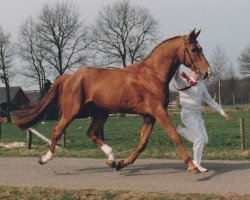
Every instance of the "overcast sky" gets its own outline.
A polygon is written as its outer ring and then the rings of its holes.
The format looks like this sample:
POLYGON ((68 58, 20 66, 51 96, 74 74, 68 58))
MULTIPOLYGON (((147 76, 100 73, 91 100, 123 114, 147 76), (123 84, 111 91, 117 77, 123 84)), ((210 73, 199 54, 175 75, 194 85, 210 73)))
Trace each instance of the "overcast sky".
MULTIPOLYGON (((228 58, 235 68, 239 67, 237 59, 242 50, 250 43, 250 0, 165 0, 129 0, 133 4, 148 8, 153 16, 159 21, 160 35, 163 40, 178 35, 182 35, 186 34, 194 28, 201 29, 201 33, 198 39, 199 43, 203 47, 205 55, 209 60, 214 49, 218 46, 224 49, 228 58)), ((19 28, 22 23, 30 16, 37 16, 41 10, 42 5, 46 3, 51 4, 55 4, 57 0, 0 0, 0 24, 5 32, 10 33, 13 41, 17 41, 19 28)), ((90 24, 94 22, 98 13, 102 7, 116 1, 114 0, 69 0, 74 5, 79 8, 80 14, 85 23, 90 24)))

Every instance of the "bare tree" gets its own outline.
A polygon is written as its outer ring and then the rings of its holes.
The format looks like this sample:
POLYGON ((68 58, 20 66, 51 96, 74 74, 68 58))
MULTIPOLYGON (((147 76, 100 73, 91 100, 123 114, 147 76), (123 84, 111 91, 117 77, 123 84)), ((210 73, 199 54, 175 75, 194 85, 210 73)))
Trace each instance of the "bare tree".
POLYGON ((93 27, 95 39, 94 40, 94 49, 97 50, 97 54, 101 55, 102 59, 102 65, 121 64, 126 67, 128 63, 132 63, 136 61, 144 58, 148 48, 151 48, 152 43, 155 43, 158 38, 157 33, 158 27, 158 23, 153 17, 150 13, 148 9, 135 6, 131 5, 128 0, 124 0, 122 1, 118 1, 104 8, 98 15, 95 26, 93 27))
POLYGON ((218 101, 220 105, 221 103, 221 80, 225 77, 226 71, 225 73, 226 69, 225 69, 227 62, 228 64, 228 60, 225 52, 221 47, 217 46, 215 50, 213 52, 211 58, 211 62, 213 70, 213 73, 212 82, 218 82, 218 101))
POLYGON ((10 83, 10 79, 13 75, 13 73, 11 71, 12 64, 13 60, 14 50, 12 45, 10 41, 10 34, 5 34, 0 26, 0 81, 5 85, 6 89, 6 112, 7 118, 9 122, 11 121, 10 114, 10 83))
POLYGON ((78 65, 83 64, 86 60, 86 50, 91 42, 88 32, 88 28, 83 26, 83 23, 79 21, 79 13, 77 9, 70 4, 65 2, 57 2, 53 8, 46 4, 43 8, 38 20, 38 24, 37 29, 40 35, 42 43, 41 42, 42 47, 45 51, 44 58, 48 63, 49 66, 54 68, 58 75, 62 75, 66 70, 70 70, 78 65))
POLYGON ((226 77, 228 81, 227 86, 228 84, 228 89, 225 89, 224 93, 227 93, 231 94, 232 98, 232 103, 235 109, 236 102, 236 98, 235 93, 236 95, 237 78, 236 73, 233 67, 232 62, 227 70, 226 77))
POLYGON ((241 53, 238 59, 239 61, 240 67, 240 71, 241 75, 245 76, 249 76, 250 74, 250 43, 241 53))
POLYGON ((44 57, 46 56, 46 53, 43 47, 41 39, 40 34, 37 30, 37 26, 32 17, 29 17, 24 23, 21 27, 20 30, 19 39, 19 43, 18 45, 19 49, 18 53, 21 58, 24 62, 23 71, 22 69, 21 74, 28 78, 29 80, 38 84, 39 86, 40 91, 43 91, 46 78, 45 67, 46 62, 45 61, 44 57))

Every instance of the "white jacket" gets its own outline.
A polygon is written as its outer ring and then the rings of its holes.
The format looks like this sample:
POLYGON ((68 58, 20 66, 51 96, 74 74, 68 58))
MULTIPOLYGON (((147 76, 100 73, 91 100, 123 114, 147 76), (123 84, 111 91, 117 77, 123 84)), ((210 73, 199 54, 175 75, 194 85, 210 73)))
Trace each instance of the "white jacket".
MULTIPOLYGON (((199 80, 196 85, 188 89, 183 91, 179 91, 180 99, 180 105, 184 108, 197 110, 201 110, 202 100, 203 100, 209 105, 222 115, 226 114, 225 113, 225 112, 218 103, 215 102, 210 95, 203 81, 199 80)), ((177 85, 176 87, 179 89, 189 86, 189 85, 185 79, 180 76, 178 72, 177 72, 174 77, 175 80, 177 85)))

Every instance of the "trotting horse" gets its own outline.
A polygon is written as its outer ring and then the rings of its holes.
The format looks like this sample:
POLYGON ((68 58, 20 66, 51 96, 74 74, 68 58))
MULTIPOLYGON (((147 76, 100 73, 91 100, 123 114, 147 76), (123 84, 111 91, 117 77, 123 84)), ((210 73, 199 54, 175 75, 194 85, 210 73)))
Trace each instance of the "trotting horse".
POLYGON ((52 142, 49 150, 46 155, 39 158, 39 163, 44 164, 51 160, 58 140, 66 128, 81 111, 85 107, 91 104, 95 109, 92 122, 86 134, 93 142, 97 144, 108 157, 107 164, 118 170, 134 162, 139 155, 145 148, 156 120, 168 134, 178 149, 190 172, 195 173, 200 172, 195 166, 184 148, 181 140, 168 115, 167 111, 169 91, 169 84, 178 67, 182 64, 193 70, 200 70, 203 74, 205 79, 211 75, 209 64, 204 56, 201 48, 196 39, 200 32, 193 30, 190 34, 171 38, 164 41, 154 48, 146 59, 130 65, 122 69, 107 69, 91 67, 84 67, 69 75, 64 75, 58 78, 51 87, 43 99, 35 107, 14 112, 16 125, 22 129, 26 129, 36 124, 43 116, 49 104, 55 97, 59 97, 58 101, 61 109, 61 117, 59 123, 54 128, 52 134, 52 142), (127 158, 118 162, 115 161, 112 149, 99 138, 94 133, 103 126, 107 119, 110 112, 129 113, 134 113, 143 116, 143 121, 139 145, 137 149, 127 158))

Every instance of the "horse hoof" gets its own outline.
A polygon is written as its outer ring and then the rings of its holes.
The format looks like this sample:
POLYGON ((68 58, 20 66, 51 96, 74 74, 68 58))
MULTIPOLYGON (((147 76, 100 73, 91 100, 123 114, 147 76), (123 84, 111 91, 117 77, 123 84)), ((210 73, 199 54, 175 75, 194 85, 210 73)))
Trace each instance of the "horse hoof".
POLYGON ((42 157, 39 157, 38 159, 38 163, 42 165, 45 164, 42 160, 42 157))
POLYGON ((111 160, 107 160, 106 163, 108 165, 112 168, 115 168, 116 166, 116 162, 111 160))
POLYGON ((196 174, 200 173, 200 170, 196 167, 192 168, 190 168, 187 170, 189 173, 196 174))
POLYGON ((116 171, 117 171, 121 169, 122 167, 122 163, 120 162, 116 162, 116 167, 115 165, 116 171))

